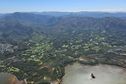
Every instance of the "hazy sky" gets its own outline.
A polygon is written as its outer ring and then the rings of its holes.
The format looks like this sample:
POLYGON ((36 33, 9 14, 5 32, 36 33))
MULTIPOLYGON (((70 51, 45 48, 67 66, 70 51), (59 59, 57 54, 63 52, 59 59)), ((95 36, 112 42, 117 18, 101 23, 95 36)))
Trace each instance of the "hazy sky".
POLYGON ((122 12, 126 12, 126 0, 0 0, 0 13, 13 12, 35 12, 52 11, 73 11, 71 12, 80 11, 103 11, 116 12, 120 11, 122 12))

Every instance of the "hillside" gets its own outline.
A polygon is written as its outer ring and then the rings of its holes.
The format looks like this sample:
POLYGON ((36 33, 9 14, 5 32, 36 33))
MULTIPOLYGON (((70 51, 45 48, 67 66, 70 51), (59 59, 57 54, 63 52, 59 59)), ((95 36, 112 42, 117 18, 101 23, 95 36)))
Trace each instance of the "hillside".
POLYGON ((84 64, 99 64, 97 63, 116 65, 126 68, 125 62, 126 56, 126 21, 126 17, 125 13, 113 13, 115 14, 109 13, 90 13, 86 12, 72 13, 56 13, 58 12, 48 13, 23 13, 17 12, 10 14, 0 15, 0 71, 3 72, 10 72, 16 74, 20 79, 27 78, 29 82, 33 81, 36 84, 46 84, 44 83, 50 84, 51 81, 54 81, 58 79, 62 79, 65 73, 64 72, 64 67, 67 65, 77 61, 84 64), (102 15, 104 16, 99 16, 102 15))

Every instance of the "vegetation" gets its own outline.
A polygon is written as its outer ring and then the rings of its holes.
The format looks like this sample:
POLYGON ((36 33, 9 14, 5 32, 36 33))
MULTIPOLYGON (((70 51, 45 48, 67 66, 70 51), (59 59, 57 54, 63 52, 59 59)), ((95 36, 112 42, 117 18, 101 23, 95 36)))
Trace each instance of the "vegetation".
POLYGON ((61 79, 64 75, 64 68, 65 66, 74 62, 77 61, 84 64, 96 64, 101 63, 118 65, 119 66, 126 67, 125 63, 126 63, 125 59, 126 53, 126 32, 126 20, 118 17, 100 17, 102 18, 94 17, 84 17, 80 15, 76 16, 66 15, 68 16, 57 16, 59 17, 54 16, 37 14, 27 13, 13 13, 15 14, 11 14, 1 17, 0 20, 0 71, 3 72, 9 72, 13 73, 20 79, 28 78, 27 79, 28 81, 37 84, 48 84, 53 81, 61 79))

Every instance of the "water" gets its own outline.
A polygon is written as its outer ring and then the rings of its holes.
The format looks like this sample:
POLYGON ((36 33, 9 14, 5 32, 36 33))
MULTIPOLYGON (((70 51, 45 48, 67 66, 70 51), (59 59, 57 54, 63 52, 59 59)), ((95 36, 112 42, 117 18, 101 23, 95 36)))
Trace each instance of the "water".
POLYGON ((63 78, 62 84, 126 84, 126 70, 123 68, 111 65, 98 65, 94 66, 86 65, 82 65, 78 63, 76 63, 72 65, 68 65, 65 69, 65 76, 63 78), (96 78, 95 79, 91 78, 91 75, 89 74, 93 73, 96 78))

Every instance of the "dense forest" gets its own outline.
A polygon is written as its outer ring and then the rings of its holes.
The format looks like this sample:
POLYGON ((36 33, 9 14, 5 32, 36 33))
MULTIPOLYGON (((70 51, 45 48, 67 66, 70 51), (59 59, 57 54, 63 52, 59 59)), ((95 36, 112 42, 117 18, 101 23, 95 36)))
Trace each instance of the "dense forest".
POLYGON ((74 62, 79 62, 83 64, 88 64, 93 65, 101 63, 104 64, 108 64, 115 65, 123 67, 126 67, 125 62, 126 64, 125 58, 126 60, 126 14, 124 13, 113 13, 115 14, 107 13, 96 13, 98 12, 92 13, 87 12, 73 13, 61 13, 56 12, 50 13, 52 12, 38 13, 23 13, 15 12, 17 13, 5 14, 0 14, 0 72, 7 72, 15 74, 19 79, 23 79, 25 78, 27 79, 29 83, 42 84, 50 84, 50 82, 58 80, 61 80, 65 73, 64 72, 64 68, 65 66, 74 62))

